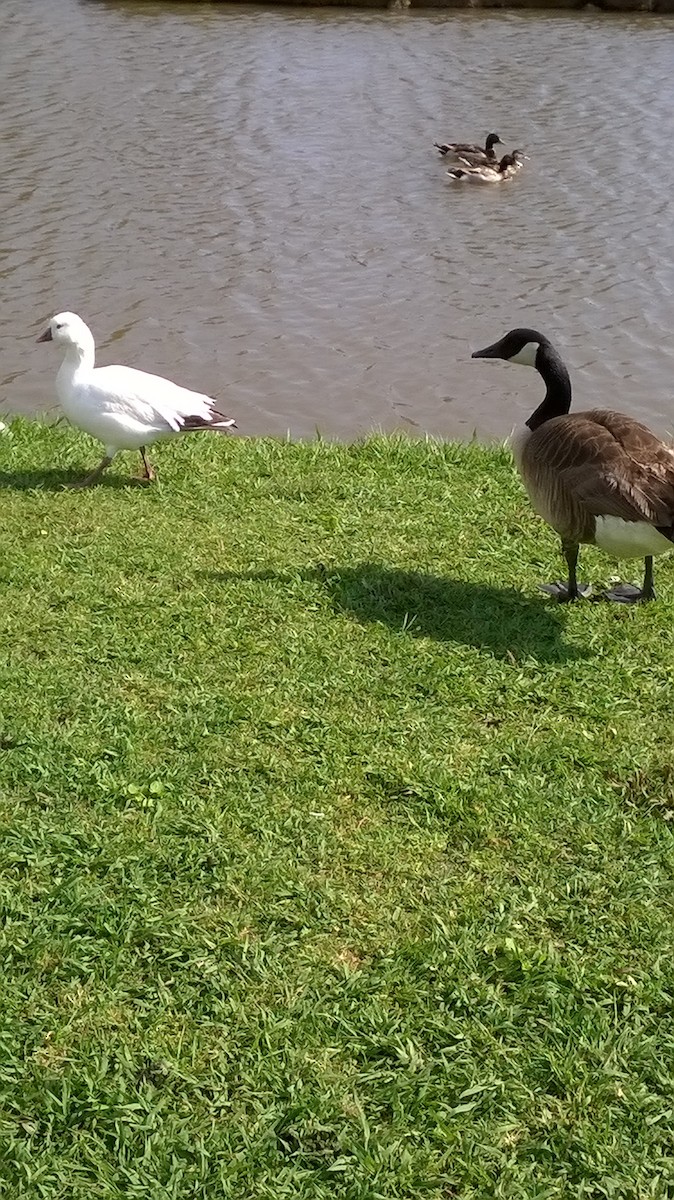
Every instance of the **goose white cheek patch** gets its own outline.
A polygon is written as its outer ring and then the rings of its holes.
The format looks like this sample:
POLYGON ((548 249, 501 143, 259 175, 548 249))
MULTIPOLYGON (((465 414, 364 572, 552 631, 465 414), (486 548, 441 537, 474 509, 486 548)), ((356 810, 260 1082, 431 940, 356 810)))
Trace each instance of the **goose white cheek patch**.
POLYGON ((538 342, 528 342, 515 354, 510 357, 508 361, 522 365, 536 367, 536 357, 539 347, 538 342))

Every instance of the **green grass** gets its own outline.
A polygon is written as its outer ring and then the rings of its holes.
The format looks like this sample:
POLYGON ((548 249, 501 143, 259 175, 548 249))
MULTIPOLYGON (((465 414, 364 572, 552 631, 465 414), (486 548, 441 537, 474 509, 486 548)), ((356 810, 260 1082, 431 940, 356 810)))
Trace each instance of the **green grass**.
MULTIPOLYGON (((121 455, 103 486, 80 493, 59 485, 95 462, 99 449, 66 428, 16 423, 0 439, 1 585, 0 882, 2 967, 0 1013, 0 1196, 80 1199, 424 1200, 674 1196, 674 761, 672 752, 674 572, 660 559, 657 603, 633 610, 599 603, 557 607, 535 584, 562 574, 554 535, 533 517, 506 450, 378 438, 353 446, 197 437, 156 450, 161 480, 151 489, 126 484, 137 461, 121 455)), ((604 583, 619 566, 586 549, 580 576, 604 583)))

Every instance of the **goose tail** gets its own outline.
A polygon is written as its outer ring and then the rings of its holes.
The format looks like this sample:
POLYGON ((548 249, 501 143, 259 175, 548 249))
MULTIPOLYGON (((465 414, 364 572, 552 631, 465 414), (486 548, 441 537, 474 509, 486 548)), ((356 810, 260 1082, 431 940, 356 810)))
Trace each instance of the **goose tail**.
POLYGON ((235 419, 224 416, 217 412, 213 412, 210 424, 211 429, 225 431, 232 428, 237 428, 235 419))
POLYGON ((237 427, 234 419, 226 416, 216 410, 211 410, 207 416, 196 414, 191 414, 181 419, 179 432, 186 433, 204 430, 211 430, 217 432, 224 432, 237 427))

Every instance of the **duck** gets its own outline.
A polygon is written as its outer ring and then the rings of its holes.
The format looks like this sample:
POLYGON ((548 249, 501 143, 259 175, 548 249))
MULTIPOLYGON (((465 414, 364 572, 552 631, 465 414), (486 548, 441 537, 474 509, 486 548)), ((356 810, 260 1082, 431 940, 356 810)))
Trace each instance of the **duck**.
POLYGON ((449 168, 447 175, 454 181, 467 182, 473 184, 485 184, 502 183, 513 177, 521 167, 523 163, 523 156, 520 151, 516 151, 511 154, 504 155, 496 166, 462 167, 449 168))
POLYGON ((603 593, 606 599, 625 604, 654 600, 653 557, 674 549, 674 450, 642 423, 623 413, 601 408, 571 414, 572 390, 569 373, 560 355, 546 336, 531 328, 513 328, 495 343, 473 353, 472 358, 501 360, 536 368, 546 386, 545 397, 511 441, 515 462, 534 509, 559 535, 568 573, 567 580, 540 586, 563 603, 591 595, 591 588, 576 580, 580 544, 595 545, 607 554, 622 558, 644 557, 643 586, 621 583, 603 593))
POLYGON ((452 155, 450 156, 469 158, 474 165, 489 164, 496 164, 497 158, 493 146, 504 143, 498 134, 493 132, 487 135, 484 148, 478 144, 462 143, 434 143, 434 147, 438 149, 441 156, 452 155))
POLYGON ((514 173, 521 169, 524 163, 529 157, 523 150, 518 148, 513 150, 506 155, 502 156, 501 160, 491 164, 475 164, 471 162, 469 157, 459 156, 458 163, 475 171, 493 171, 498 169, 504 158, 510 160, 508 164, 514 173))
POLYGON ((142 459, 145 481, 153 481, 156 474, 147 457, 147 447, 157 440, 200 430, 226 431, 237 426, 235 420, 222 414, 211 397, 182 387, 165 378, 123 365, 95 366, 95 340, 89 328, 81 317, 71 311, 55 314, 37 343, 52 342, 65 353, 56 378, 56 392, 64 413, 71 424, 85 431, 104 445, 106 453, 100 463, 78 486, 88 486, 98 481, 119 450, 138 450, 142 459))

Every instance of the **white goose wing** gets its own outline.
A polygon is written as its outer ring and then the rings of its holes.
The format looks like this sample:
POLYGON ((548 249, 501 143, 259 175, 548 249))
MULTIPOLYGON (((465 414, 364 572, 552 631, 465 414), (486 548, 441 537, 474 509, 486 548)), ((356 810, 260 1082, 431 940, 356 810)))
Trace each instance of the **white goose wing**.
POLYGON ((88 404, 94 409, 109 413, 153 429, 161 428, 175 432, 205 428, 226 428, 234 426, 235 422, 218 411, 212 398, 182 387, 165 378, 122 365, 112 365, 94 369, 86 386, 88 404))

